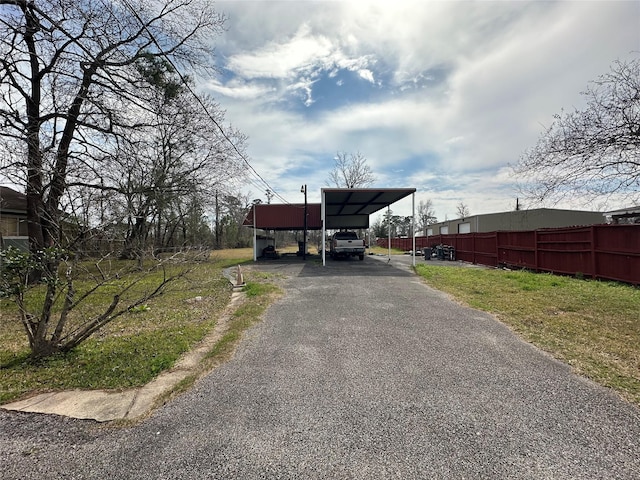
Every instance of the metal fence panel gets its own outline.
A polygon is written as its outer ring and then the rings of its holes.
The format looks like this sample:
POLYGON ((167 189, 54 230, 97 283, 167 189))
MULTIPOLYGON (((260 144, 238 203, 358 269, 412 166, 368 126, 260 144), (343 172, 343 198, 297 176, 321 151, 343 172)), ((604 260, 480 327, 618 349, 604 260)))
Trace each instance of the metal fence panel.
POLYGON ((546 229, 537 231, 537 269, 554 273, 571 274, 579 273, 584 275, 593 276, 594 272, 592 262, 592 231, 591 227, 578 227, 576 228, 546 229))
MULTIPOLYGON (((570 275, 582 275, 593 278, 613 280, 640 285, 640 224, 632 225, 596 225, 592 226, 545 229, 530 231, 507 231, 480 233, 437 235, 416 238, 416 248, 420 249, 442 244, 453 246, 456 251, 456 259, 472 263, 493 266, 507 266, 570 275)), ((407 250, 412 248, 412 239, 392 239, 392 247, 407 250)), ((387 239, 379 239, 378 245, 387 247, 387 239)))
POLYGON ((501 231, 497 233, 498 255, 499 263, 503 265, 513 266, 521 268, 535 269, 537 264, 536 247, 536 231, 519 231, 515 232, 501 231))
POLYGON ((596 277, 620 281, 640 285, 640 225, 617 225, 597 226, 593 227, 593 251, 594 257, 593 261, 596 277))

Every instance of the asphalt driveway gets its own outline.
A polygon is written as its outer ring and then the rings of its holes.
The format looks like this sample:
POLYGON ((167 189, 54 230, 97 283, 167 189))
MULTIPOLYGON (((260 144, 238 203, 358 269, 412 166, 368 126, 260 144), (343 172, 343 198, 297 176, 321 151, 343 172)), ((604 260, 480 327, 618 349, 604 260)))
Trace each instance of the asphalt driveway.
POLYGON ((347 479, 516 478, 521 479, 638 478, 640 467, 640 410, 624 402, 611 392, 573 374, 569 368, 522 341, 491 316, 461 306, 423 284, 401 261, 368 257, 363 261, 328 261, 326 268, 313 261, 293 264, 281 262, 261 263, 257 267, 282 274, 287 294, 266 312, 263 322, 249 331, 234 358, 199 382, 194 389, 161 408, 149 420, 125 429, 97 428, 93 422, 51 416, 0 411, 0 470, 3 479, 25 478, 284 479, 347 479))

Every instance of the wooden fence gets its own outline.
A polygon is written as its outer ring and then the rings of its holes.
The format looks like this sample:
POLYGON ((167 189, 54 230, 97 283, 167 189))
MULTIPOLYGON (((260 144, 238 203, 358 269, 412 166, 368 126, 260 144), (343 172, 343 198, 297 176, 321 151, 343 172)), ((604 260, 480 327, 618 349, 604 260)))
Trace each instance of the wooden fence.
MULTIPOLYGON (((453 246, 457 260, 497 267, 525 268, 530 270, 605 279, 640 285, 640 225, 598 225, 579 227, 544 229, 531 231, 505 231, 442 235, 435 235, 427 237, 416 237, 416 249, 446 245, 453 246)), ((408 251, 412 249, 412 238, 393 238, 390 247, 408 251)), ((387 239, 382 238, 377 241, 378 245, 387 248, 387 239)))

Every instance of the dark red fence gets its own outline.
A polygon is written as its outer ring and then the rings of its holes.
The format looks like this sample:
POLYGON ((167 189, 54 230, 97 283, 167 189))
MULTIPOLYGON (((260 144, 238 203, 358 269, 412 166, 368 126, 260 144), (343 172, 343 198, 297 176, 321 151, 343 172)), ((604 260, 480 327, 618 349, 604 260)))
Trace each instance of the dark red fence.
MULTIPOLYGON (((580 227, 545 229, 530 231, 500 231, 496 232, 440 235, 425 237, 416 237, 416 250, 443 244, 454 247, 457 260, 497 267, 504 266, 569 275, 581 274, 586 277, 613 280, 640 285, 640 225, 599 225, 580 227)), ((393 238, 390 247, 410 251, 412 247, 412 238, 393 238)), ((387 248, 387 239, 378 239, 377 245, 387 248)))

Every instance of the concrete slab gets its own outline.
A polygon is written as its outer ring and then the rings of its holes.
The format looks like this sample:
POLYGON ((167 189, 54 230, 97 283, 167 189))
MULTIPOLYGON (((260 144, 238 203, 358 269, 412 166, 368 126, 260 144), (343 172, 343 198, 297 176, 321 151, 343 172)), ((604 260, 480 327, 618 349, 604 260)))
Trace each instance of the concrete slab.
POLYGON ((82 419, 91 419, 102 422, 125 418, 129 409, 135 398, 137 391, 133 390, 122 392, 93 391, 71 390, 73 391, 54 392, 37 395, 28 399, 1 406, 2 409, 26 412, 53 414, 82 419))

